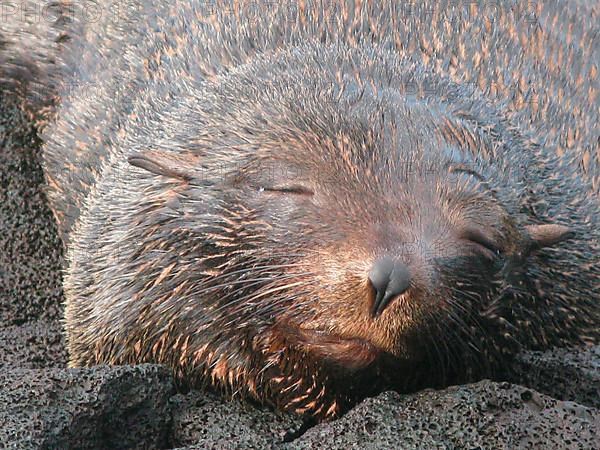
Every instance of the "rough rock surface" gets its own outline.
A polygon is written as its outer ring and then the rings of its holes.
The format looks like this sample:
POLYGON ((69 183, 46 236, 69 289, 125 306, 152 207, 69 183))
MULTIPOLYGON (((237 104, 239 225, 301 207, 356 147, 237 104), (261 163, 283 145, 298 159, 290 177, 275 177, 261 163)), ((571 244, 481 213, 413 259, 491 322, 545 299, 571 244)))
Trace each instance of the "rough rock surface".
POLYGON ((527 386, 558 399, 575 401, 584 405, 600 409, 600 346, 587 349, 570 350, 564 349, 558 349, 547 352, 529 352, 521 354, 509 369, 511 373, 505 378, 512 382, 527 386))
POLYGON ((19 449, 32 448, 165 448, 171 418, 167 406, 173 387, 172 380, 166 369, 158 366, 140 366, 133 367, 78 369, 5 369, 0 371, 0 442, 19 449))
POLYGON ((60 324, 62 292, 61 281, 61 268, 62 248, 56 232, 56 228, 43 191, 43 174, 38 161, 39 153, 39 143, 34 129, 17 104, 5 92, 0 92, 0 365, 15 363, 22 367, 58 367, 66 365, 66 354, 60 324))
POLYGON ((316 448, 348 449, 395 448, 556 448, 599 448, 600 442, 597 432, 600 426, 599 411, 570 402, 561 402, 523 387, 508 384, 483 381, 477 384, 452 387, 442 391, 427 390, 412 396, 401 396, 395 393, 388 392, 367 400, 337 421, 312 428, 299 439, 286 447, 295 449, 316 448))
POLYGON ((66 365, 66 352, 63 340, 61 326, 58 321, 49 321, 37 320, 18 325, 14 325, 6 327, 0 327, 0 366, 12 366, 31 369, 62 366, 66 365))
POLYGON ((268 410, 256 408, 248 404, 237 401, 224 402, 215 395, 192 391, 185 395, 179 394, 171 399, 173 410, 173 421, 171 431, 171 445, 178 447, 191 446, 204 449, 229 447, 234 448, 268 448, 284 442, 294 437, 294 432, 302 428, 302 420, 296 416, 274 413, 268 410))

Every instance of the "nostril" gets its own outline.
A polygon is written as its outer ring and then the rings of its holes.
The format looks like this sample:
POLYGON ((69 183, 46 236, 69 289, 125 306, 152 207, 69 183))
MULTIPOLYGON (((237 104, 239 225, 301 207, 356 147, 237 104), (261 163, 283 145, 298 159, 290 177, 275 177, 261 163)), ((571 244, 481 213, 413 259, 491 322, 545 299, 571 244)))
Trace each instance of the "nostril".
POLYGON ((394 298, 403 293, 410 287, 411 276, 407 266, 403 263, 399 261, 394 261, 392 258, 386 257, 375 262, 370 272, 368 278, 374 290, 375 298, 372 307, 371 313, 373 317, 379 316, 382 312, 394 298))

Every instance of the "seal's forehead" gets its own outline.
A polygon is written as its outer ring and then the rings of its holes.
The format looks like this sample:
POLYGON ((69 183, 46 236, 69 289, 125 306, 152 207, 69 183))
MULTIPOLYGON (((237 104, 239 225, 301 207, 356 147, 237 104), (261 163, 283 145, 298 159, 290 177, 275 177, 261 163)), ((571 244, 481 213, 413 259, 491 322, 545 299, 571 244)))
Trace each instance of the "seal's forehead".
POLYGON ((367 184, 371 187, 392 191, 401 186, 427 183, 433 180, 434 184, 457 179, 457 173, 454 169, 479 176, 470 154, 462 149, 452 145, 438 143, 425 146, 422 142, 418 149, 414 147, 405 152, 402 148, 386 148, 375 142, 351 148, 351 141, 342 139, 321 144, 321 149, 315 144, 314 151, 304 153, 301 149, 290 151, 290 146, 275 151, 275 158, 264 154, 262 158, 256 158, 243 167, 242 173, 262 185, 274 185, 296 183, 325 187, 344 186, 363 186, 367 184))
POLYGON ((409 123, 405 120, 380 118, 371 124, 358 122, 356 126, 349 125, 336 131, 308 130, 287 140, 257 152, 253 159, 264 166, 287 167, 294 171, 303 171, 351 176, 365 175, 400 178, 405 178, 412 174, 421 172, 444 171, 451 165, 473 166, 475 158, 469 147, 459 145, 456 140, 448 139, 438 124, 426 121, 409 123))
MULTIPOLYGON (((388 89, 385 95, 366 90, 358 97, 350 90, 347 98, 334 98, 324 95, 291 100, 262 107, 257 115, 239 117, 226 122, 228 139, 236 145, 227 145, 237 157, 229 159, 244 161, 243 167, 274 167, 274 171, 310 174, 328 179, 370 177, 375 181, 404 180, 411 176, 425 173, 445 171, 450 163, 471 165, 474 155, 478 154, 481 139, 472 129, 475 125, 463 118, 455 116, 444 104, 403 96, 388 89), (251 125, 243 121, 249 117, 253 118, 251 125)), ((209 134, 222 139, 222 131, 209 134)))

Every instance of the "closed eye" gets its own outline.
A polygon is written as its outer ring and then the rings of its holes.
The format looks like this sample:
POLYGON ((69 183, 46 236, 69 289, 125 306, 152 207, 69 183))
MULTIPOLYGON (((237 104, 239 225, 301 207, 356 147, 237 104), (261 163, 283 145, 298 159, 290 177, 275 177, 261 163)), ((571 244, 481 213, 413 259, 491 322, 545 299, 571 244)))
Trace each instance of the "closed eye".
POLYGON ((479 180, 483 182, 485 182, 486 181, 484 177, 480 174, 474 170, 464 166, 460 165, 458 166, 451 166, 448 170, 452 173, 464 173, 473 176, 479 180))
POLYGON ((267 192, 271 192, 283 194, 287 194, 307 196, 313 196, 314 192, 306 187, 299 185, 282 186, 265 187, 261 189, 267 192))
POLYGON ((502 251, 497 244, 480 230, 474 228, 464 229, 460 236, 462 239, 468 241, 473 244, 477 245, 484 255, 493 259, 501 255, 502 251))

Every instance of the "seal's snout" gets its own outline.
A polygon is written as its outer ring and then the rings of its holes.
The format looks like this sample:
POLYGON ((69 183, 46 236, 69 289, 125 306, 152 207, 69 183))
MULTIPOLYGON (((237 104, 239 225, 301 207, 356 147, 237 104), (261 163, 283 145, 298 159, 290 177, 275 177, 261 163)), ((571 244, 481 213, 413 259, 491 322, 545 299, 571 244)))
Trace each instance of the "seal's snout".
POLYGON ((368 277, 375 294, 375 299, 372 306, 371 313, 374 318, 380 315, 383 311, 391 302, 395 298, 407 291, 410 286, 411 276, 407 266, 403 263, 390 257, 386 257, 376 261, 373 265, 368 277))

